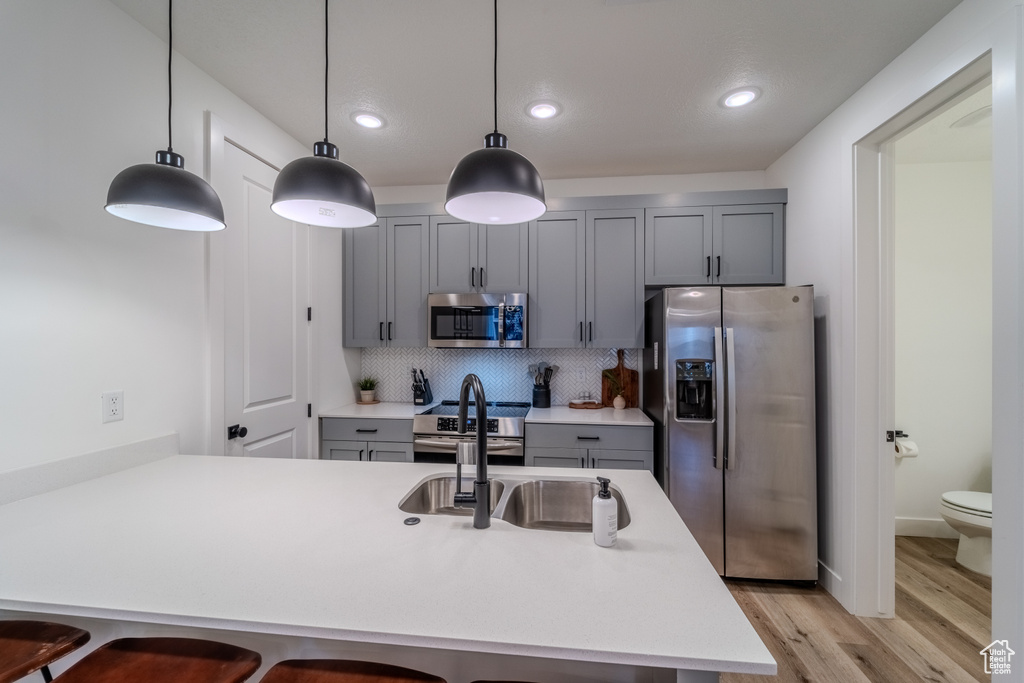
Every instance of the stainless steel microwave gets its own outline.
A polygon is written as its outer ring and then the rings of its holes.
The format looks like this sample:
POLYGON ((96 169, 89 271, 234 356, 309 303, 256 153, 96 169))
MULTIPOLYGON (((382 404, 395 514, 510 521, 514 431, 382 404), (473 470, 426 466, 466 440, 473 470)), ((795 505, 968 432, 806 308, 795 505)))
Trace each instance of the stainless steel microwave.
POLYGON ((454 293, 450 294, 431 294, 428 298, 428 347, 467 348, 527 348, 527 293, 454 293))

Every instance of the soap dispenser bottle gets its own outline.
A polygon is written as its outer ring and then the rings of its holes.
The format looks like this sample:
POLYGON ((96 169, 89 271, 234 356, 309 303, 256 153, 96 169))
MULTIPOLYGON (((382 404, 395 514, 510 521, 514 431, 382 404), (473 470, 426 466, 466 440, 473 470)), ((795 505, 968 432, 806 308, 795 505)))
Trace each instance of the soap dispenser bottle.
POLYGON ((597 545, 604 547, 611 547, 616 543, 618 523, 617 518, 617 502, 612 498, 609 488, 610 480, 603 477, 597 477, 600 487, 598 494, 593 498, 592 525, 594 540, 597 545))

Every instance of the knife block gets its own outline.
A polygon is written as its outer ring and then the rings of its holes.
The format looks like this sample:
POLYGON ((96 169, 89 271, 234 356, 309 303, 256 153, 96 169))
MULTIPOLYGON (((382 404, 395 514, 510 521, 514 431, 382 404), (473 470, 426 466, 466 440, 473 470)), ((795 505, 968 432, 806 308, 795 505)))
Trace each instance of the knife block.
POLYGON ((433 403, 433 397, 429 382, 430 381, 424 378, 423 385, 423 390, 414 390, 413 401, 414 405, 427 405, 433 403))

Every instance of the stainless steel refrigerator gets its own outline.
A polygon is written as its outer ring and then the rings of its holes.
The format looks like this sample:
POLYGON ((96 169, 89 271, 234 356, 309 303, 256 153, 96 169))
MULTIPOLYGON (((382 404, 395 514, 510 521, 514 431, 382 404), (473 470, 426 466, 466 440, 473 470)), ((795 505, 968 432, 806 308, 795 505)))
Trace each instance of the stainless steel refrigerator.
POLYGON ((655 472, 676 509, 721 576, 802 581, 817 579, 817 530, 813 286, 794 287, 705 287, 665 289, 646 302, 646 346, 643 353, 644 409, 655 423, 655 472))

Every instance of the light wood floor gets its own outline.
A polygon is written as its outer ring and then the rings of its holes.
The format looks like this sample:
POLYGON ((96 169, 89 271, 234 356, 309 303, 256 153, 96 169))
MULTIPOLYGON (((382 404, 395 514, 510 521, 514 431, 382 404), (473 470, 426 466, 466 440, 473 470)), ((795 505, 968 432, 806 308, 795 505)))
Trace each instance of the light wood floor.
POLYGON ((721 676, 721 683, 750 683, 819 681, 823 683, 928 681, 947 682, 988 681, 979 651, 991 642, 991 579, 968 570, 955 563, 956 540, 897 536, 896 543, 896 603, 894 619, 861 618, 850 615, 822 587, 806 588, 767 582, 727 581, 729 588, 778 663, 777 677, 729 674, 721 676))

